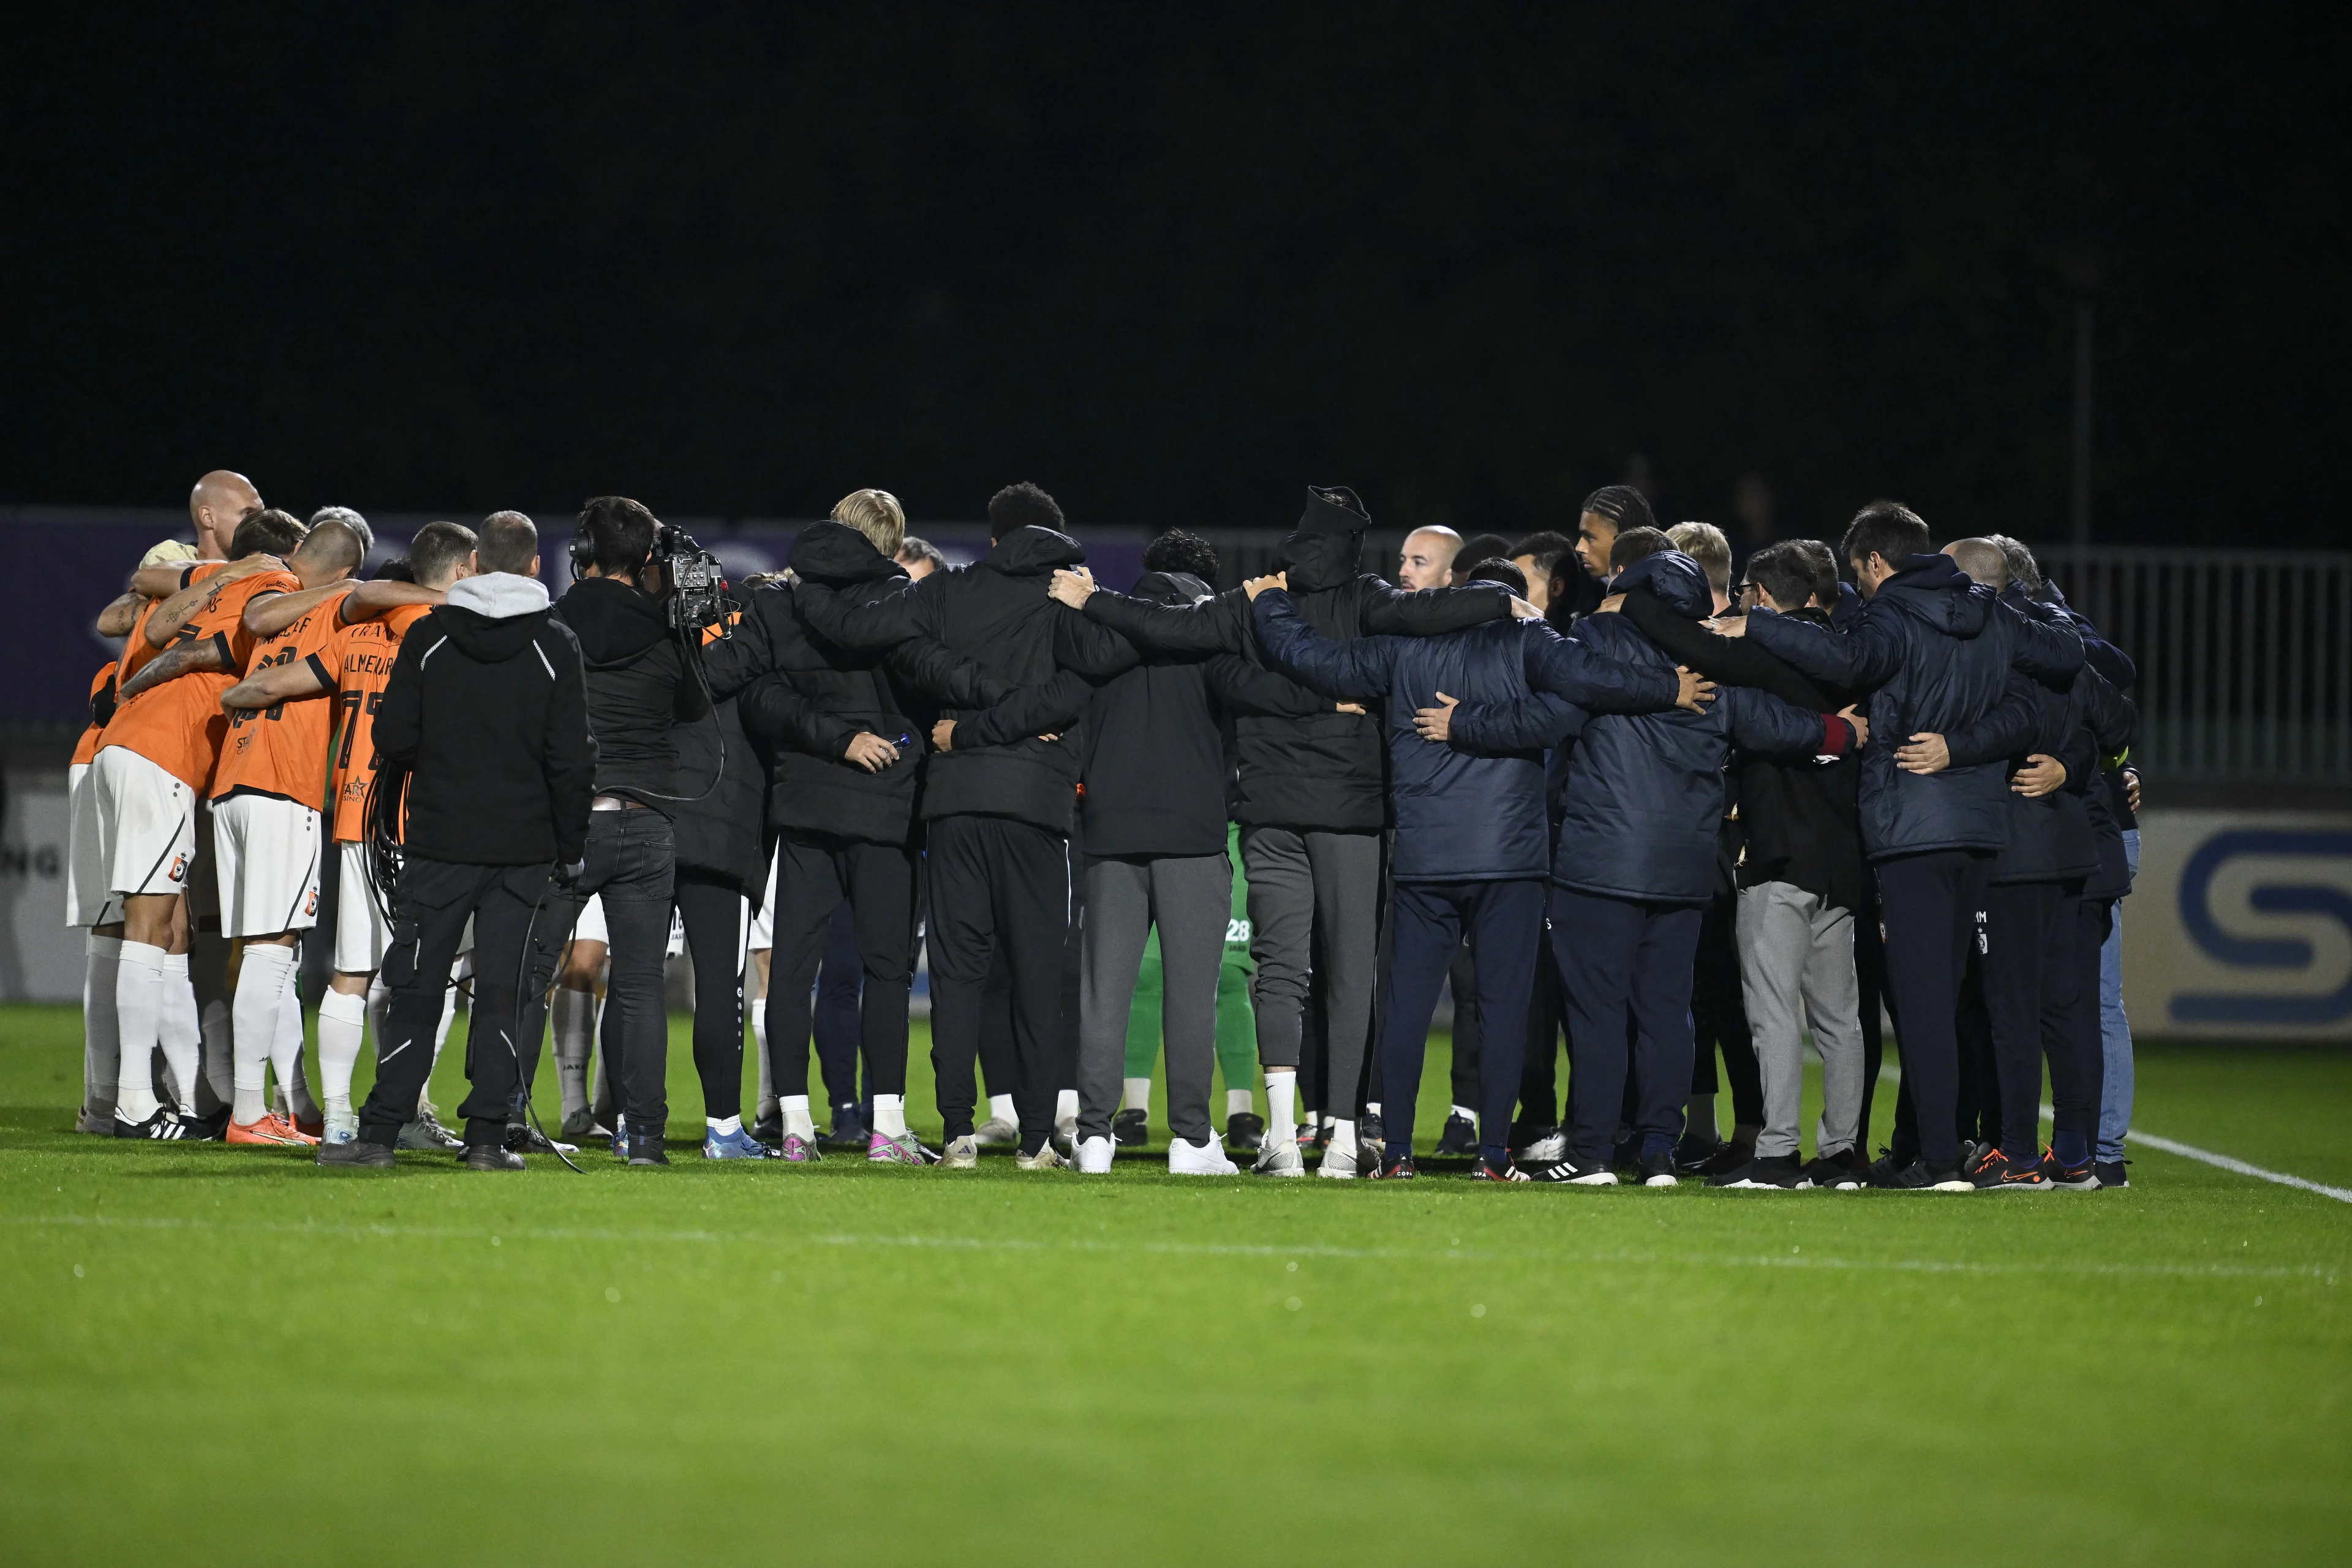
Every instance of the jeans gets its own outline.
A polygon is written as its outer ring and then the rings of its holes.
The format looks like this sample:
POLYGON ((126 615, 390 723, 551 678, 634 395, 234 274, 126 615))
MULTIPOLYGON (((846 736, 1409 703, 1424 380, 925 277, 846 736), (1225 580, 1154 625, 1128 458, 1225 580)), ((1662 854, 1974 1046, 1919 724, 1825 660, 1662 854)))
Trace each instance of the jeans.
MULTIPOLYGON (((2122 900, 2115 902, 2109 931, 2100 953, 2100 1016, 2103 1054, 2103 1085, 2096 1151, 2098 1160, 2111 1163, 2124 1159, 2126 1138, 2131 1120, 2135 1086, 2133 1043, 2122 992, 2122 900)), ((2127 865, 2136 879, 2140 858, 2140 832, 2137 827, 2124 830, 2123 837, 2127 865)))
POLYGON ((663 978, 675 887, 675 840, 671 822, 656 809, 627 808, 591 812, 584 875, 562 910, 566 933, 589 895, 601 893, 610 938, 605 1027, 602 1034, 609 1078, 616 1085, 631 1131, 658 1139, 667 1121, 667 1024, 663 978))

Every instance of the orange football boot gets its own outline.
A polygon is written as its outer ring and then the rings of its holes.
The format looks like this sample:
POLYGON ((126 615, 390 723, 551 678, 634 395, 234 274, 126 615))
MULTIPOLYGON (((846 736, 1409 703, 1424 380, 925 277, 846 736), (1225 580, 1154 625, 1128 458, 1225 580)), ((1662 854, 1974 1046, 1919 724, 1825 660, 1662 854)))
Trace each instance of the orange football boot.
POLYGON ((240 1124, 232 1118, 228 1123, 225 1141, 231 1144, 311 1147, 317 1145, 320 1140, 304 1134, 273 1110, 248 1124, 240 1124))

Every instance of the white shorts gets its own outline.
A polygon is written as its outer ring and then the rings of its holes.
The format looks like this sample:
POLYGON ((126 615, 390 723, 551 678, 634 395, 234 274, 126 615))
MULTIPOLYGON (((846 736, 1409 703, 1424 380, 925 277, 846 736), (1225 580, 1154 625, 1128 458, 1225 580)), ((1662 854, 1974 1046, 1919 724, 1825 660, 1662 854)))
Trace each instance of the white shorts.
POLYGON ((259 795, 238 795, 214 803, 213 813, 215 857, 221 911, 220 935, 231 939, 271 935, 316 926, 320 879, 321 818, 320 812, 295 802, 259 795))
POLYGON ((609 940, 607 928, 600 894, 591 896, 582 909, 573 927, 572 942, 607 944, 609 940))
POLYGON ((772 856, 765 896, 759 909, 751 917, 747 949, 753 952, 772 950, 772 914, 776 895, 779 856, 772 856))
POLYGON ((380 968, 389 946, 391 926, 382 911, 370 873, 369 847, 362 843, 338 843, 339 872, 332 964, 336 972, 353 974, 371 973, 380 968))
POLYGON ((102 747, 91 765, 105 882, 108 891, 127 895, 177 894, 188 885, 194 851, 194 796, 189 786, 150 760, 125 746, 102 747))
POLYGON ((69 766, 68 855, 67 868, 67 921, 68 926, 88 928, 122 921, 122 906, 108 887, 97 786, 90 763, 69 766))

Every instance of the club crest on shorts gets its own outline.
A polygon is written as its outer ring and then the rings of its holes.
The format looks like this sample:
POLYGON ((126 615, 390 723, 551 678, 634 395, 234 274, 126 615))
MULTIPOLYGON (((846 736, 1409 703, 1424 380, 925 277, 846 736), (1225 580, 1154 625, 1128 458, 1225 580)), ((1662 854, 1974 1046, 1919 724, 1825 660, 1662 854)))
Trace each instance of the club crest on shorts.
POLYGON ((188 858, 184 853, 174 856, 173 863, 167 873, 167 880, 176 884, 184 882, 187 869, 188 858))

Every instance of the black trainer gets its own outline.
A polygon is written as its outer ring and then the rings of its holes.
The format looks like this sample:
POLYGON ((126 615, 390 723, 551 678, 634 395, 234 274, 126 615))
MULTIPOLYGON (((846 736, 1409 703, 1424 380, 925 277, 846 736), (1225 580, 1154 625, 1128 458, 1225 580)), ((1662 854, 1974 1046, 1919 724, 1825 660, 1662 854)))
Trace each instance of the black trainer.
POLYGON ((1639 1184, 1645 1187, 1665 1188, 1678 1185, 1677 1165, 1675 1148, 1666 1147, 1641 1156, 1636 1164, 1636 1174, 1639 1184))
POLYGON ((1450 1111, 1434 1151, 1437 1155, 1455 1157, 1476 1154, 1478 1147, 1477 1125, 1475 1120, 1457 1111, 1450 1111))
POLYGON ((2026 1192, 2049 1190, 2051 1184, 2043 1174, 2040 1158, 2013 1160, 1995 1146, 1988 1150, 1969 1172, 1967 1178, 1977 1191, 2026 1192))
POLYGON ((522 1155, 506 1148, 503 1143, 494 1144, 476 1143, 467 1145, 459 1160, 463 1167, 472 1171, 521 1171, 528 1168, 522 1155))
POLYGON ((831 1126, 818 1138, 821 1144, 836 1147, 853 1147, 863 1152, 870 1143, 871 1130, 858 1106, 854 1103, 834 1108, 831 1126))
POLYGON ((1368 1112, 1358 1121, 1358 1136, 1360 1143, 1384 1143, 1384 1128, 1382 1116, 1377 1112, 1368 1112))
POLYGON ((1873 1165, 1873 1185, 1881 1190, 1904 1191, 1969 1192, 1974 1185, 1957 1163, 1930 1163, 1922 1158, 1898 1169, 1892 1167, 1891 1157, 1873 1165), (1880 1166, 1888 1167, 1882 1175, 1880 1166))
POLYGON ((2127 1188, 2129 1184, 2126 1169, 2128 1161, 2095 1161, 2095 1169, 2098 1184, 2102 1189, 2117 1188, 2127 1188))
POLYGON ((232 1107, 225 1103, 211 1113, 200 1115, 184 1111, 176 1113, 183 1128, 180 1141, 195 1142, 224 1142, 232 1107))
POLYGON ((1139 1147, 1150 1141, 1149 1112, 1145 1109, 1127 1108, 1115 1112, 1112 1126, 1112 1135, 1115 1147, 1139 1147))
POLYGON ((1673 1152, 1675 1168, 1682 1173, 1696 1174, 1704 1173, 1730 1145, 1709 1135, 1685 1134, 1675 1146, 1673 1152))
POLYGON ((1375 1171, 1376 1178, 1383 1180, 1410 1180, 1417 1178, 1417 1173, 1412 1154, 1406 1153, 1391 1160, 1384 1159, 1375 1171))
POLYGON ((147 1119, 135 1122, 130 1121, 118 1110, 114 1113, 112 1133, 116 1138, 147 1141, 195 1141, 185 1123, 170 1108, 160 1108, 147 1119))
POLYGON ((1224 1145, 1228 1150, 1255 1153, 1263 1149, 1266 1125, 1265 1119, 1252 1112, 1236 1112, 1228 1117, 1224 1145))
POLYGON ((1603 1186, 1618 1184, 1618 1176, 1610 1166, 1601 1163, 1582 1164, 1570 1157, 1562 1159, 1538 1167, 1530 1173, 1529 1180, 1540 1184, 1603 1186))
POLYGON ((1829 1156, 1816 1158, 1804 1166, 1805 1178, 1814 1186, 1832 1190, 1857 1190, 1871 1185, 1871 1167, 1863 1159, 1858 1150, 1849 1148, 1829 1156))
POLYGON ((364 1139, 355 1139, 345 1142, 322 1142, 318 1148, 314 1162, 320 1166, 339 1169, 390 1170, 395 1166, 394 1152, 390 1147, 364 1139))
POLYGON ((784 1133, 780 1108, 758 1119, 751 1124, 751 1135, 756 1141, 773 1146, 780 1146, 784 1133))
POLYGON ((639 1124, 632 1121, 627 1127, 627 1163, 632 1166, 666 1166, 670 1163, 665 1149, 662 1128, 639 1124))
POLYGON ((2079 1165, 2069 1166, 2062 1163, 2053 1152, 2046 1152, 2040 1166, 2041 1173, 2053 1190, 2075 1192, 2095 1192, 2102 1184, 2096 1173, 2095 1161, 2087 1156, 2079 1165))
POLYGON ((1734 1170, 1709 1176, 1707 1184, 1714 1188, 1791 1191, 1804 1189, 1811 1184, 1797 1159, 1792 1155, 1755 1157, 1734 1170))
POLYGON ((1474 1166, 1472 1178, 1482 1181, 1503 1183, 1527 1183, 1532 1179, 1507 1157, 1499 1166, 1482 1155, 1474 1166))

